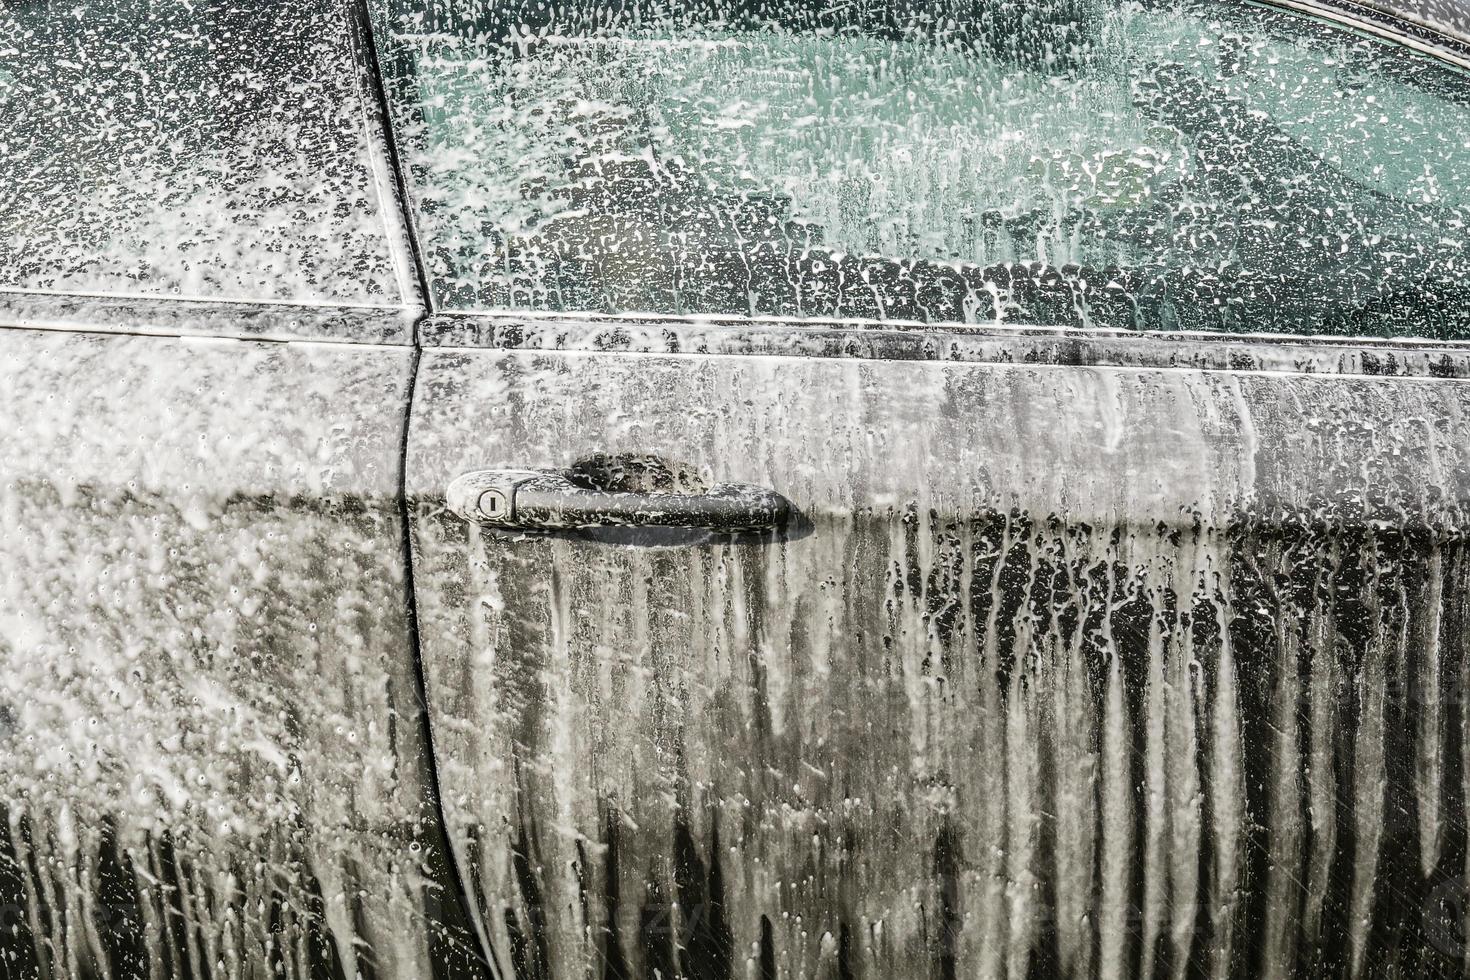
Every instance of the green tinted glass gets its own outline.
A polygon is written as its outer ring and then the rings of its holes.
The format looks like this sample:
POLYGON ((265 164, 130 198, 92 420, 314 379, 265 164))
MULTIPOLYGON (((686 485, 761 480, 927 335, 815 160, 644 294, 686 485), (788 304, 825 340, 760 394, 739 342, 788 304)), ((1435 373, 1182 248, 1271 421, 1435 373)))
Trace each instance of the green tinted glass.
POLYGON ((1404 49, 1289 13, 1236 2, 1113 2, 1109 0, 890 2, 508 3, 482 0, 383 0, 378 29, 407 146, 415 206, 441 304, 454 309, 885 319, 1458 338, 1470 334, 1470 300, 1463 243, 1470 206, 1470 88, 1456 70, 1404 49))

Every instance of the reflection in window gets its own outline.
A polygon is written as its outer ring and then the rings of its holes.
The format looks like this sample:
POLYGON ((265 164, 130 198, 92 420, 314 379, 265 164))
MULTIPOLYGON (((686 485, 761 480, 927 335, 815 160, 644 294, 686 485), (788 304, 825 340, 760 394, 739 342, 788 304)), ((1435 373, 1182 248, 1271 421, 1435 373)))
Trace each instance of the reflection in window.
POLYGON ((703 0, 692 4, 382 0, 380 33, 408 141, 416 207, 441 301, 454 308, 1063 324, 1102 327, 1461 337, 1470 334, 1464 239, 1470 184, 1470 89, 1458 74, 1406 51, 1294 15, 1235 2, 1067 0, 912 3, 703 0))
POLYGON ((325 0, 294 0, 263 9, 237 0, 7 0, 0 4, 0 287, 223 299, 368 302, 399 301, 397 282, 377 200, 348 38, 345 7, 325 0))

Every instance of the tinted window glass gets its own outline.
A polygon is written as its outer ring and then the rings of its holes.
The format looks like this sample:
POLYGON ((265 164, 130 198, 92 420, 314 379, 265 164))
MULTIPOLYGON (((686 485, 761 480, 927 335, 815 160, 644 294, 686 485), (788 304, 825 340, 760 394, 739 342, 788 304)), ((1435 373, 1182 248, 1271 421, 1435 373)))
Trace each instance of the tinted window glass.
POLYGON ((0 288, 267 300, 369 302, 400 298, 377 196, 342 5, 322 0, 262 5, 231 0, 5 0, 0 5, 0 288))
POLYGON ((380 0, 381 36, 407 138, 416 206, 440 299, 451 308, 1017 322, 1117 327, 1458 337, 1470 333, 1463 241, 1470 208, 1470 87, 1446 65, 1294 14, 1219 0, 1156 2, 967 0, 963 3, 710 0, 690 4, 380 0))

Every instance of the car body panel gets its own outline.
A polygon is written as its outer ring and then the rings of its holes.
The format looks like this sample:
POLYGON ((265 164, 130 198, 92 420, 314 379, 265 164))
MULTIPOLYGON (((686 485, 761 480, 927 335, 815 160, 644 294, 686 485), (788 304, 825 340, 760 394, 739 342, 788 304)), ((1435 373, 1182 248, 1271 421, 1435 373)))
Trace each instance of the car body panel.
POLYGON ((362 18, 353 4, 308 0, 258 9, 219 0, 187 3, 93 0, 67 5, 17 0, 0 16, 0 343, 0 566, 0 788, 0 975, 8 977, 440 977, 484 974, 445 856, 417 666, 401 498, 401 451, 416 358, 412 327, 424 311, 362 18))
POLYGON ((1274 975, 1446 970, 1463 961, 1464 741, 1465 505, 1470 499, 1470 390, 1457 381, 1247 368, 1282 358, 1271 343, 1241 344, 1234 371, 1107 365, 1109 341, 1068 334, 1075 363, 956 363, 943 358, 968 332, 925 331, 927 360, 862 359, 863 330, 818 357, 767 356, 758 339, 702 353, 700 327, 601 324, 601 339, 663 335, 663 350, 621 353, 567 329, 562 350, 513 349, 526 321, 506 320, 502 349, 452 346, 468 330, 435 320, 420 369, 407 458, 421 644, 450 837, 488 941, 513 976, 637 976, 674 965, 683 976, 779 976, 1274 975), (520 535, 470 527, 442 506, 447 481, 481 467, 561 468, 594 453, 656 454, 706 478, 775 487, 802 515, 781 535, 700 540, 594 532, 520 535))
MULTIPOLYGON (((24 977, 484 975, 523 977, 649 977, 1407 974, 1464 971, 1467 920, 1466 503, 1470 498, 1470 348, 1457 343, 1067 330, 641 317, 443 317, 412 333, 426 299, 398 192, 362 3, 292 2, 273 20, 227 0, 165 5, 119 0, 62 6, 17 0, 0 13, 0 45, 37 70, 19 78, 0 61, 0 125, 25 134, 26 192, 0 202, 0 913, 0 975, 24 977), (557 467, 601 452, 656 453, 713 479, 767 484, 790 496, 799 515, 778 535, 582 534, 512 536, 469 528, 443 506, 448 480, 483 466, 557 467), (202 130, 169 98, 182 90, 209 108, 202 130), (415 644, 421 642, 436 752, 431 752, 415 644), (119 60, 132 65, 121 104, 106 93, 119 60), (62 193, 31 179, 60 160, 62 193), (116 23, 64 30, 106 6, 116 23)), ((1455 8, 1423 21, 1458 33, 1455 8)))
POLYGON ((517 977, 1460 976, 1466 967, 1466 506, 1470 499, 1469 406, 1459 293, 1414 286, 1462 254, 1440 191, 1402 194, 1422 173, 1459 166, 1460 81, 1367 33, 1464 65, 1458 43, 1420 23, 1409 34, 1349 4, 1033 4, 1018 26, 1004 4, 963 5, 962 26, 922 4, 476 5, 374 3, 437 303, 448 312, 426 323, 405 461, 420 639, 446 824, 482 939, 504 974, 517 977), (888 165, 961 139, 887 147, 885 135, 950 110, 987 129, 991 104, 1014 108, 1017 146, 1050 123, 1064 131, 1028 159, 1045 174, 1086 173, 1058 193, 1058 210, 1120 184, 1085 144, 1090 129, 1195 176, 1139 194, 1155 210, 1135 228, 1177 279, 1110 318, 1102 296, 1132 289, 1112 268, 1090 279, 1043 243, 985 261, 944 250, 945 223, 914 218, 972 161, 959 151, 906 185, 884 183, 888 165), (780 533, 733 535, 621 528, 535 533, 469 525, 445 504, 450 482, 478 469, 560 470, 605 456, 661 459, 704 482, 774 487, 797 513, 780 533), (1065 43, 1071 11, 1112 10, 1098 49, 1118 57, 1131 24, 1162 37, 1111 96, 1086 87, 1118 64, 1065 43), (987 72, 947 106, 905 72, 934 51, 973 53, 987 72), (1370 227, 1390 211, 1423 229, 1389 244, 1370 227), (1258 260, 1277 278, 1258 290, 1228 272, 1258 260), (1037 43, 985 47, 998 24, 1037 43), (1259 10, 1273 5, 1324 15, 1337 27, 1259 10), (801 157, 832 122, 838 151, 801 157), (1080 171, 1043 165, 1051 151, 1081 153, 1080 171), (848 195, 822 213, 821 180, 848 195), (1044 111, 1027 72, 1059 94, 1044 111))
POLYGON ((416 676, 404 574, 398 459, 414 354, 411 348, 45 332, 0 329, 4 467, 0 643, 3 733, 5 964, 9 976, 442 975, 467 958, 444 930, 457 919, 451 879, 444 876, 416 676))
POLYGON ((270 14, 224 0, 158 4, 147 0, 88 0, 68 5, 18 0, 0 8, 0 129, 7 139, 0 162, 9 191, 0 203, 0 287, 27 291, 385 306, 416 302, 416 279, 367 61, 357 53, 352 7, 336 0, 299 0, 273 7, 270 14))

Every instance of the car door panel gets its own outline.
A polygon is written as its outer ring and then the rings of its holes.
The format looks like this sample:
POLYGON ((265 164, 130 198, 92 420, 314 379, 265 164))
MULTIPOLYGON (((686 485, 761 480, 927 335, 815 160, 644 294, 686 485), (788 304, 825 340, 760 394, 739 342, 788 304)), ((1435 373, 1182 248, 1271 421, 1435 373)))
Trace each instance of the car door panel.
MULTIPOLYGON (((489 944, 513 976, 647 975, 770 976, 1276 975, 1446 968, 1463 960, 1457 897, 1464 876, 1463 673, 1467 394, 1459 382, 1290 372, 1102 366, 1108 342, 1072 335, 1074 364, 951 363, 841 357, 869 343, 857 329, 830 357, 741 356, 732 340, 717 354, 624 353, 563 324, 562 351, 433 346, 479 335, 511 348, 538 327, 435 322, 420 369, 407 460, 422 648, 450 837, 489 944), (800 512, 783 534, 682 541, 588 533, 524 534, 470 527, 443 507, 444 486, 461 473, 487 467, 560 468, 594 454, 653 454, 717 481, 773 486, 800 512)), ((608 327, 617 337, 662 332, 667 349, 694 349, 679 324, 608 327)), ((1281 350, 1241 344, 1236 364, 1280 362, 1281 350)), ((966 337, 926 332, 936 351, 966 337)))
POLYGON ((17 977, 426 976, 461 970, 475 955, 445 931, 458 919, 452 883, 441 863, 405 588, 398 460, 413 361, 412 348, 0 330, 0 453, 5 475, 0 497, 0 714, 5 808, 0 873, 5 915, 0 972, 17 977))
POLYGON ((0 10, 0 977, 26 980, 263 977, 443 977, 484 973, 443 847, 415 650, 401 489, 402 447, 415 362, 412 327, 424 311, 361 7, 329 0, 244 5, 230 0, 6 0, 0 10))

